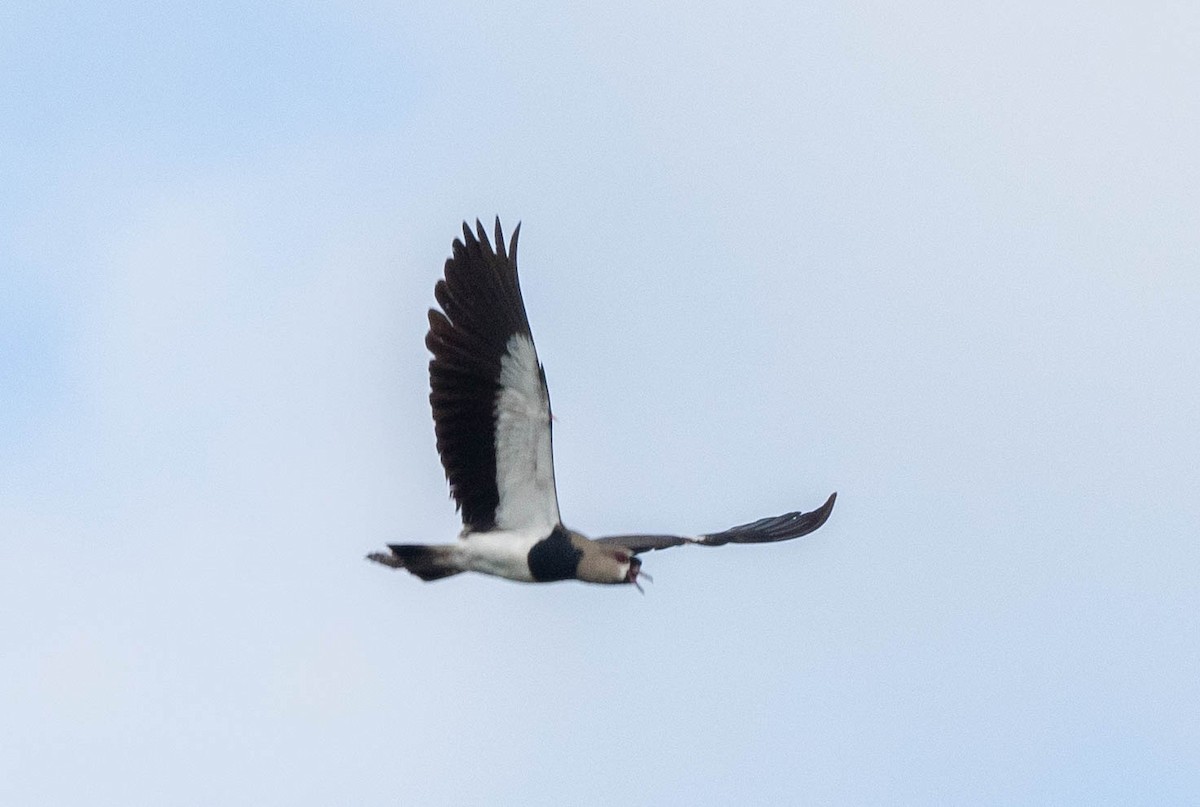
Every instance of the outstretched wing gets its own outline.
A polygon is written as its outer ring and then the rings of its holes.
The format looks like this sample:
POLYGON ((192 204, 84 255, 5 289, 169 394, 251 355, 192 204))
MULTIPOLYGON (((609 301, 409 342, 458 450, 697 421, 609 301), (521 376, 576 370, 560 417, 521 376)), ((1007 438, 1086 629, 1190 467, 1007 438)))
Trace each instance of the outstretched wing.
POLYGON ((746 524, 736 526, 721 532, 693 537, 666 535, 633 535, 611 536, 595 539, 599 542, 622 546, 636 553, 690 544, 706 546, 719 546, 732 543, 765 543, 783 541, 799 537, 815 531, 826 522, 830 515, 836 500, 836 491, 819 509, 806 513, 797 511, 778 516, 765 518, 746 524))
POLYGON ((462 240, 454 240, 452 256, 445 263, 444 278, 435 285, 435 297, 441 310, 430 309, 426 345, 433 355, 430 365, 431 401, 439 454, 452 492, 467 530, 513 529, 540 526, 550 529, 560 522, 553 471, 550 403, 544 373, 538 360, 520 290, 516 260, 519 224, 506 248, 498 217, 495 223, 495 250, 478 220, 475 233, 464 223, 462 240))

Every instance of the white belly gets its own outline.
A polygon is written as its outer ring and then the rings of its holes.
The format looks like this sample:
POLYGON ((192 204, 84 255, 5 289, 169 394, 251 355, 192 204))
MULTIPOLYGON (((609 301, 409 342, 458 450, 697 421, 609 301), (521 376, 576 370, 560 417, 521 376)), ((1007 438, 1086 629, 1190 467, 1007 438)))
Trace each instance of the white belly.
POLYGON ((466 567, 472 571, 524 582, 533 582, 527 562, 529 550, 550 530, 532 531, 498 531, 468 534, 462 538, 461 546, 466 567))

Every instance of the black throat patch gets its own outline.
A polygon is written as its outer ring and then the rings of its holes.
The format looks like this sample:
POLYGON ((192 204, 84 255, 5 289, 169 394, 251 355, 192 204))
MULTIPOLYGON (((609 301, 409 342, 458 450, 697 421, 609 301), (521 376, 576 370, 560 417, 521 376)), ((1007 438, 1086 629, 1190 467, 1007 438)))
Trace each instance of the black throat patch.
POLYGON ((527 561, 532 577, 539 582, 548 582, 575 578, 582 551, 573 547, 568 532, 559 524, 548 537, 535 544, 528 553, 527 561))

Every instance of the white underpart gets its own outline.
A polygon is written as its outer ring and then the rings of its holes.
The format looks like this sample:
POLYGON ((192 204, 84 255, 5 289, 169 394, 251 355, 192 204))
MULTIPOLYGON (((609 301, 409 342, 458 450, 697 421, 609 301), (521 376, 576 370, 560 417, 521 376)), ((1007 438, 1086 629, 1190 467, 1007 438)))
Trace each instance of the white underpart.
POLYGON ((549 402, 543 390, 535 348, 529 336, 515 334, 508 342, 505 356, 501 356, 500 388, 495 405, 496 419, 496 479, 499 498, 495 518, 497 529, 519 531, 534 529, 543 538, 560 520, 554 481, 549 402))
POLYGON ((458 545, 462 552, 463 565, 468 570, 525 582, 533 582, 526 558, 531 548, 548 534, 543 530, 526 529, 522 530, 501 530, 466 534, 458 545))

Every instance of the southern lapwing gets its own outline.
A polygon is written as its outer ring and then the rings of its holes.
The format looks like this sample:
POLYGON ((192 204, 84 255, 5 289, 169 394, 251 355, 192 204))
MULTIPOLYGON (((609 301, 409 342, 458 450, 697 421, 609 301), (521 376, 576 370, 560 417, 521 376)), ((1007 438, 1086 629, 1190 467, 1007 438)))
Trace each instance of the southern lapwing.
POLYGON ((556 494, 552 449, 552 416, 545 374, 537 356, 518 281, 517 264, 518 224, 507 247, 497 218, 494 249, 478 220, 475 233, 464 223, 462 240, 455 240, 441 280, 435 285, 435 299, 442 310, 430 309, 426 345, 433 355, 430 365, 431 401, 438 451, 464 526, 456 543, 439 545, 396 544, 367 558, 390 567, 404 569, 428 582, 471 570, 527 583, 575 579, 594 583, 639 585, 640 552, 688 544, 707 546, 784 541, 808 534, 826 523, 834 504, 836 492, 814 512, 794 512, 695 537, 667 535, 624 535, 591 539, 562 525, 556 494))

